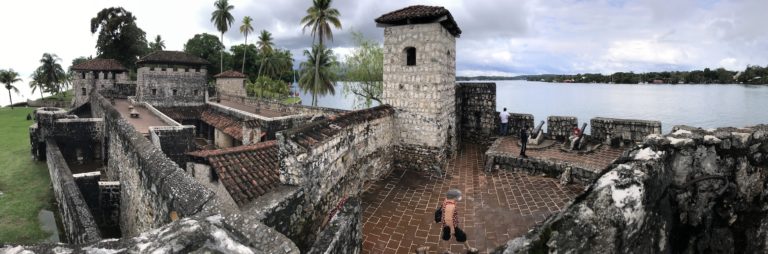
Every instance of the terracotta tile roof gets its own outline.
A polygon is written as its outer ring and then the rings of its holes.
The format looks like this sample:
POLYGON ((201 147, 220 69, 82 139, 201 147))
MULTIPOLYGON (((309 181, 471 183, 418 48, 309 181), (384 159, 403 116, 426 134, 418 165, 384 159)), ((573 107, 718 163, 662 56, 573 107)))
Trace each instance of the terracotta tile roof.
POLYGON ((201 120, 210 125, 232 137, 238 140, 242 140, 242 123, 238 119, 211 109, 207 109, 201 112, 200 120, 201 120))
POLYGON ((118 61, 113 59, 101 59, 98 58, 90 60, 78 64, 71 67, 72 70, 89 71, 109 71, 113 70, 118 71, 124 71, 128 70, 118 61))
POLYGON ((205 158, 219 176, 219 180, 225 187, 235 202, 240 206, 242 206, 276 188, 280 185, 279 176, 279 171, 278 148, 276 141, 269 141, 251 145, 215 150, 199 151, 188 153, 191 156, 205 158))
POLYGON ((244 78, 246 77, 244 74, 237 71, 231 70, 229 70, 218 74, 213 77, 215 78, 244 78))
POLYGON ((414 5, 385 14, 374 20, 380 24, 396 25, 419 24, 439 22, 453 35, 458 37, 462 32, 449 11, 443 7, 437 6, 414 5), (445 20, 441 20, 444 16, 445 20))
POLYGON ((137 63, 140 64, 181 64, 204 65, 209 65, 210 63, 206 60, 194 55, 179 51, 155 51, 141 58, 137 63))
POLYGON ((198 106, 196 107, 155 107, 160 111, 172 119, 177 121, 182 120, 192 120, 200 118, 204 107, 198 106))
POLYGON ((327 138, 331 137, 342 131, 345 127, 392 115, 395 109, 388 105, 382 105, 376 107, 343 113, 337 116, 322 120, 289 130, 283 131, 283 135, 291 139, 306 148, 310 148, 320 143, 327 138))

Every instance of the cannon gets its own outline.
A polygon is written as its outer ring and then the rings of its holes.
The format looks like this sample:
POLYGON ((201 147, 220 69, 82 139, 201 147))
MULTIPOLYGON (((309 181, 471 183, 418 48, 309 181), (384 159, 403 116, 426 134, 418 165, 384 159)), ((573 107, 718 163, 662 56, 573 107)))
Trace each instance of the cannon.
POLYGON ((541 121, 531 133, 531 138, 529 138, 528 143, 528 144, 535 145, 539 145, 544 139, 544 137, 543 126, 545 122, 541 121))
POLYGON ((582 143, 584 135, 584 131, 587 126, 587 123, 584 123, 582 126, 579 136, 574 140, 572 145, 571 146, 571 150, 579 150, 583 144, 582 143))

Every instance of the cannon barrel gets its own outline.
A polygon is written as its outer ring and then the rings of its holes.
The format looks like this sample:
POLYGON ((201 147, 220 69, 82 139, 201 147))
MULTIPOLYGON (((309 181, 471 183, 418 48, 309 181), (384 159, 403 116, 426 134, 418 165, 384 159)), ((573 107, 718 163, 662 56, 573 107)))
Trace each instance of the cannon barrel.
POLYGON ((543 133, 541 131, 545 122, 546 121, 541 121, 536 127, 532 133, 532 135, 534 139, 538 139, 539 138, 538 135, 542 135, 543 133))
POLYGON ((574 142, 575 143, 574 148, 574 149, 578 149, 578 146, 579 148, 581 144, 580 144, 583 138, 585 128, 587 127, 587 123, 584 123, 582 126, 580 133, 578 137, 574 142))

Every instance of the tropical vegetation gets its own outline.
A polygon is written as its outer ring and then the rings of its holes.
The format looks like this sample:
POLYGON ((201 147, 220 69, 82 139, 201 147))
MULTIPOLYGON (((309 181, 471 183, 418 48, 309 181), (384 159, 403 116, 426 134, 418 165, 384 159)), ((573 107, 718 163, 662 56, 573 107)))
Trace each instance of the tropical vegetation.
POLYGON ((364 38, 361 33, 354 32, 352 33, 356 46, 352 53, 346 57, 343 68, 345 80, 354 81, 344 83, 344 94, 355 94, 355 107, 371 107, 374 101, 381 105, 381 97, 383 90, 383 48, 381 44, 375 41, 364 38))
POLYGON ((149 49, 152 51, 160 51, 165 49, 165 43, 162 39, 160 35, 157 35, 154 41, 149 43, 149 49))
MULTIPOLYGON (((234 9, 234 6, 230 5, 227 0, 218 0, 214 3, 215 9, 212 13, 210 21, 211 21, 219 32, 221 32, 221 36, 220 38, 223 46, 224 33, 228 31, 229 27, 233 24, 234 18, 230 12, 234 9)), ((224 70, 224 61, 223 63, 224 56, 223 48, 220 52, 220 70, 224 70)))
POLYGON ((8 91, 9 100, 11 109, 13 109, 13 102, 11 93, 12 91, 16 93, 17 94, 19 94, 19 90, 13 85, 14 83, 22 81, 18 73, 13 70, 14 69, 11 69, 7 70, 0 70, 0 81, 8 91))
POLYGON ((317 94, 335 93, 334 89, 335 75, 330 70, 336 62, 331 50, 324 47, 324 39, 333 40, 332 26, 338 29, 343 28, 339 18, 340 14, 338 10, 331 7, 332 0, 313 0, 313 4, 306 11, 307 14, 300 21, 303 25, 303 32, 310 28, 310 34, 313 39, 313 43, 317 40, 317 44, 312 47, 312 51, 304 50, 304 56, 313 56, 314 63, 302 63, 302 71, 301 78, 299 82, 303 90, 312 93, 312 105, 317 106, 317 94), (314 73, 309 74, 306 72, 310 70, 314 73), (308 75, 313 75, 313 77, 308 77, 308 75), (313 82, 311 84, 305 82, 313 82), (327 76, 320 76, 325 74, 327 76))
POLYGON ((338 63, 331 49, 328 49, 319 44, 312 46, 312 50, 304 50, 304 55, 308 60, 302 63, 301 64, 299 87, 304 91, 312 94, 312 105, 317 107, 317 99, 318 95, 331 94, 335 94, 334 83, 337 77, 333 69, 338 63))
MULTIPOLYGON (((248 35, 254 31, 252 24, 251 26, 252 18, 249 16, 245 16, 242 21, 242 25, 240 27, 240 31, 245 37, 244 42, 245 40, 245 45, 248 45, 247 41, 248 35)), ((245 73, 246 60, 247 50, 243 50, 243 62, 241 70, 242 73, 245 73)))
POLYGON ((66 90, 71 79, 71 75, 69 75, 65 72, 60 63, 61 59, 56 54, 44 53, 40 61, 40 66, 32 73, 30 85, 34 94, 35 90, 40 91, 41 99, 43 98, 43 92, 45 92, 57 95, 66 90))
POLYGON ((136 25, 136 19, 131 12, 127 11, 121 7, 114 7, 101 10, 96 17, 92 18, 90 23, 91 33, 98 33, 98 38, 96 46, 98 58, 115 59, 131 70, 136 67, 136 61, 142 56, 148 53, 149 50, 145 32, 136 25))

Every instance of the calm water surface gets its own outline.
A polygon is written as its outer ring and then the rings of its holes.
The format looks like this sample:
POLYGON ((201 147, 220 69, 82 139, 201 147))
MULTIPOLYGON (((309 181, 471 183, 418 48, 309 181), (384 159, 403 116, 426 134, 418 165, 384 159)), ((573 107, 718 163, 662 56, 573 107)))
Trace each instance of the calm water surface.
MULTIPOLYGON (((585 122, 594 117, 605 117, 656 120, 661 121, 665 134, 674 126, 682 124, 706 128, 724 127, 728 126, 741 127, 764 123, 768 124, 768 86, 726 85, 650 85, 568 84, 520 81, 497 81, 497 110, 507 107, 510 112, 533 114, 537 122, 543 120, 552 115, 577 116, 580 122, 585 122)), ((352 96, 344 96, 341 92, 342 85, 338 85, 336 96, 324 96, 319 99, 320 106, 350 109, 355 105, 352 96)), ((311 103, 311 94, 301 94, 303 104, 311 103)))

